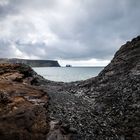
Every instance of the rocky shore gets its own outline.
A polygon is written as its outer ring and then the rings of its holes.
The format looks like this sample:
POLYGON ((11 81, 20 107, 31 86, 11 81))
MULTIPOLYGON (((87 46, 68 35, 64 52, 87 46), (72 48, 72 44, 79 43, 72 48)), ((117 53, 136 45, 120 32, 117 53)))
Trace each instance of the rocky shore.
POLYGON ((74 137, 76 133, 76 131, 70 128, 71 127, 67 128, 68 125, 62 123, 58 120, 52 119, 50 119, 48 111, 48 107, 49 99, 47 92, 37 86, 38 84, 39 86, 38 80, 43 81, 44 79, 38 75, 28 66, 21 64, 0 64, 0 140, 44 140, 49 139, 47 140, 58 139, 66 139, 66 140, 73 136, 74 137))
POLYGON ((43 140, 140 140, 140 36, 123 45, 115 55, 110 64, 96 77, 83 81, 68 83, 62 83, 49 81, 38 75, 28 66, 19 64, 0 64, 0 139, 5 140, 17 139, 22 140, 38 139, 43 140))

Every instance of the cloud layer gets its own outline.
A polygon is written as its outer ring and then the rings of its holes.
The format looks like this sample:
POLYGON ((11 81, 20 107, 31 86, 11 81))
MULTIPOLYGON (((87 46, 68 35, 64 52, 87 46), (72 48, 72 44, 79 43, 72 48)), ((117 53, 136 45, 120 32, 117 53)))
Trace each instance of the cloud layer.
POLYGON ((117 49, 124 43, 134 37, 140 34, 140 1, 136 0, 117 0, 119 1, 111 0, 46 0, 47 1, 41 0, 0 0, 0 57, 14 57, 36 59, 55 59, 67 61, 98 60, 100 62, 103 60, 110 60, 117 49))

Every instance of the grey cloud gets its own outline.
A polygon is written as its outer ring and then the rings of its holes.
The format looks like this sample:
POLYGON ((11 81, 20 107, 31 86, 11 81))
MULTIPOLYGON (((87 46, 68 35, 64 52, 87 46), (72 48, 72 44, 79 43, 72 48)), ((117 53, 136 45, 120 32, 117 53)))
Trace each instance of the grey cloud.
POLYGON ((3 30, 0 34, 0 38, 6 38, 8 43, 3 44, 1 40, 0 57, 6 57, 11 56, 16 57, 16 53, 12 52, 16 49, 23 53, 21 57, 27 56, 30 58, 34 57, 42 59, 59 59, 80 60, 93 59, 91 58, 102 59, 110 59, 118 48, 128 40, 140 34, 140 11, 139 9, 140 5, 140 1, 136 0, 117 0, 119 1, 111 0, 105 0, 107 1, 99 0, 76 0, 78 1, 70 0, 36 0, 32 1, 26 0, 9 0, 9 3, 6 5, 0 5, 0 17, 1 21, 0 26, 3 30), (15 49, 10 50, 12 42, 15 45, 15 49), (9 54, 6 55, 6 50, 9 50, 9 54), (9 39, 11 42, 8 42, 9 39))
POLYGON ((15 48, 13 47, 11 42, 6 40, 0 39, 0 57, 3 58, 7 58, 7 57, 11 58, 15 56, 16 55, 15 52, 15 48))
POLYGON ((0 8, 0 20, 4 20, 2 19, 5 18, 9 15, 13 14, 17 14, 17 10, 11 5, 9 3, 2 5, 1 3, 0 8))

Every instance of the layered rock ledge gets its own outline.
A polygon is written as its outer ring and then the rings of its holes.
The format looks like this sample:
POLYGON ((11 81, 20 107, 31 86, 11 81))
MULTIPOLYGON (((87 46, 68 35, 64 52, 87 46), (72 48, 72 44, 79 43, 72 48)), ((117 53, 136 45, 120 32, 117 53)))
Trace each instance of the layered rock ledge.
POLYGON ((26 140, 30 139, 53 140, 140 140, 140 37, 137 37, 123 45, 115 55, 110 64, 103 69, 98 76, 87 80, 69 83, 62 83, 49 81, 38 75, 28 66, 19 64, 1 64, 0 67, 0 139, 13 139, 26 140))

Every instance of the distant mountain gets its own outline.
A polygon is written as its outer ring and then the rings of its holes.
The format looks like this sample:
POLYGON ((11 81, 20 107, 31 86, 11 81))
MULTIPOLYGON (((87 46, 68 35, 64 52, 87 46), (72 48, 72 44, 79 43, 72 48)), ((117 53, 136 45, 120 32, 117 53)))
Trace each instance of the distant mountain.
POLYGON ((36 60, 22 59, 18 59, 14 58, 10 59, 6 58, 0 58, 0 64, 3 63, 11 63, 9 64, 22 63, 28 65, 32 67, 60 67, 59 63, 57 62, 59 61, 49 60, 36 60))

